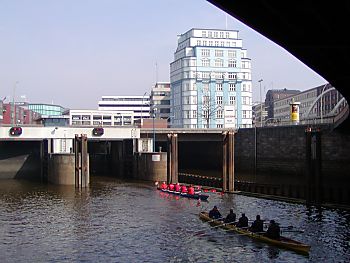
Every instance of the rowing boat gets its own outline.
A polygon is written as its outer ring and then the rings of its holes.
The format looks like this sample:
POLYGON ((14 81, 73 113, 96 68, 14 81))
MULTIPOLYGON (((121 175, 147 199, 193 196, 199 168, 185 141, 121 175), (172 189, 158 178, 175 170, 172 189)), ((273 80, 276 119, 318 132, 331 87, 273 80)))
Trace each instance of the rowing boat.
POLYGON ((281 236, 278 240, 276 239, 272 239, 266 236, 262 233, 256 233, 252 232, 247 229, 239 228, 232 224, 226 224, 222 222, 224 221, 218 220, 214 220, 210 218, 208 212, 200 212, 199 217, 204 221, 208 221, 212 225, 223 228, 229 231, 233 231, 246 236, 253 238, 253 239, 268 243, 279 247, 295 251, 296 252, 304 254, 308 254, 311 246, 289 238, 281 236))
POLYGON ((203 200, 201 201, 206 201, 208 199, 209 195, 201 194, 203 193, 198 192, 193 195, 191 194, 178 192, 176 191, 172 191, 168 189, 164 189, 158 188, 157 189, 163 192, 165 192, 171 194, 177 195, 183 197, 198 199, 203 200))

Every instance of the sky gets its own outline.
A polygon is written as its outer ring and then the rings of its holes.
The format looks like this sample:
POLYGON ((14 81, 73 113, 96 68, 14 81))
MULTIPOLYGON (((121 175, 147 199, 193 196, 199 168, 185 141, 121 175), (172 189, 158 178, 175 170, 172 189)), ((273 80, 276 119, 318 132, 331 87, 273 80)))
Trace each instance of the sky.
POLYGON ((135 1, 105 0, 0 0, 0 99, 6 98, 5 102, 12 101, 13 95, 16 101, 27 101, 33 103, 51 103, 74 109, 97 109, 99 100, 105 95, 142 95, 150 90, 156 81, 170 82, 170 64, 173 60, 177 44, 177 36, 186 32, 192 28, 226 29, 239 30, 239 36, 243 41, 243 47, 247 50, 252 66, 253 101, 260 101, 260 89, 258 80, 262 79, 262 99, 268 89, 294 89, 305 90, 327 83, 324 79, 282 48, 205 0, 141 0, 135 1))

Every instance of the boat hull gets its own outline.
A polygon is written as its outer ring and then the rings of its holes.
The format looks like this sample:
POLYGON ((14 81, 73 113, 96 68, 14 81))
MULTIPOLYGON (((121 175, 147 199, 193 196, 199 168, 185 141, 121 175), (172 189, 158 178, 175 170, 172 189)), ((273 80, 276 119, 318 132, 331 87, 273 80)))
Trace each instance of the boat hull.
POLYGON ((208 199, 209 195, 205 195, 200 193, 197 193, 193 195, 186 193, 182 193, 174 191, 167 190, 158 188, 157 189, 163 192, 171 194, 176 195, 183 197, 197 199, 197 200, 199 199, 203 201, 206 201, 208 199))
POLYGON ((283 248, 295 251, 296 252, 303 254, 308 255, 309 251, 311 247, 310 246, 295 240, 285 237, 281 237, 278 240, 269 238, 262 234, 255 233, 245 229, 239 228, 231 224, 224 224, 222 221, 218 220, 214 220, 210 218, 207 212, 201 212, 199 215, 200 219, 204 221, 209 221, 211 225, 217 226, 227 230, 229 231, 233 231, 242 235, 244 235, 260 241, 274 245, 283 248))

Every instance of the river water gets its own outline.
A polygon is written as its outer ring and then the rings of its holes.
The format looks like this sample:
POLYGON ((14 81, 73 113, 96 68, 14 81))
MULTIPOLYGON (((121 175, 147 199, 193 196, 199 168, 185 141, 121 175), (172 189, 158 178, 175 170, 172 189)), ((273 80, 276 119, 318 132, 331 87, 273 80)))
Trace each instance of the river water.
POLYGON ((77 190, 73 187, 46 185, 24 181, 8 180, 0 180, 0 262, 350 262, 350 213, 342 210, 321 209, 300 205, 229 194, 210 193, 209 201, 198 204, 197 200, 177 197, 157 191, 151 183, 121 181, 109 178, 93 177, 90 188, 83 190, 77 190), (306 231, 303 233, 286 233, 284 234, 312 246, 309 257, 252 240, 247 237, 213 228, 199 219, 198 214, 201 210, 210 210, 215 204, 224 215, 232 208, 238 214, 244 212, 252 220, 258 212, 264 219, 275 219, 282 225, 292 225, 295 229, 306 231))

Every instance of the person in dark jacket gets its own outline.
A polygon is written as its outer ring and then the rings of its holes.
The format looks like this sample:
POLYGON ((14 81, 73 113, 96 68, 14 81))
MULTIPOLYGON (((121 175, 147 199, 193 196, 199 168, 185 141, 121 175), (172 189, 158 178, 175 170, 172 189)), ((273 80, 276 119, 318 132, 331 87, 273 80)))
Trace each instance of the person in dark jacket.
POLYGON ((245 213, 242 213, 242 215, 239 219, 237 224, 235 225, 238 227, 243 228, 248 227, 248 219, 245 215, 245 213))
POLYGON ((270 238, 273 239, 279 239, 280 237, 280 228, 278 224, 273 220, 271 220, 267 231, 265 235, 270 238))
POLYGON ((236 215, 233 211, 233 209, 230 209, 230 211, 228 215, 226 217, 224 221, 224 223, 234 223, 236 220, 236 215))
POLYGON ((252 224, 250 228, 250 231, 255 232, 263 232, 263 222, 260 218, 260 215, 258 215, 257 214, 256 219, 252 224))
POLYGON ((217 219, 222 218, 222 216, 217 207, 218 206, 214 206, 212 210, 210 210, 209 215, 209 217, 213 219, 217 219))

